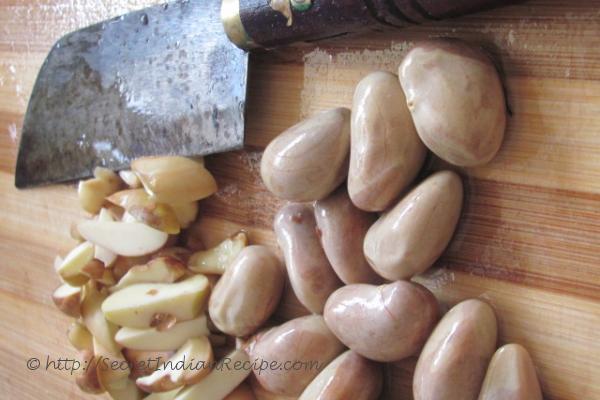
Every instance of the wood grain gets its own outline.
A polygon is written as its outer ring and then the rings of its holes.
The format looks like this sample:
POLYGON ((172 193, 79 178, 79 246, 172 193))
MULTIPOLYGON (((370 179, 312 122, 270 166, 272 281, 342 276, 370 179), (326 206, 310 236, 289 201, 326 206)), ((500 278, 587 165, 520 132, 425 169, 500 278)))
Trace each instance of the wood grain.
MULTIPOLYGON (((209 158, 206 163, 219 179, 220 192, 202 205, 202 219, 197 231, 207 246, 242 228, 248 229, 252 242, 276 245, 271 229, 273 215, 282 203, 267 192, 260 181, 258 168, 262 149, 273 137, 305 115, 328 106, 349 106, 356 81, 373 69, 395 71, 404 53, 414 42, 432 36, 455 36, 483 45, 495 57, 503 71, 512 115, 503 149, 493 162, 483 167, 461 171, 467 187, 466 206, 455 239, 436 267, 420 279, 447 307, 468 297, 486 298, 495 308, 499 317, 501 342, 518 341, 529 349, 538 368, 547 400, 600 400, 600 262, 600 1, 533 0, 524 4, 402 31, 389 31, 335 40, 317 48, 305 46, 252 54, 248 103, 247 149, 209 158)), ((18 137, 28 97, 38 69, 53 42, 67 31, 154 2, 150 0, 71 2, 64 0, 5 0, 0 3, 0 191, 3 202, 0 211, 0 308, 4 316, 0 326, 0 392, 9 399, 83 399, 68 372, 52 370, 28 371, 24 363, 32 356, 40 359, 76 356, 64 336, 69 321, 51 305, 50 294, 58 282, 51 264, 56 253, 64 254, 74 243, 68 236, 70 222, 81 218, 73 185, 23 191, 15 190, 12 183, 18 137)), ((386 399, 409 399, 413 358, 387 367, 386 399)), ((280 312, 290 315, 303 312, 292 300, 280 312)), ((427 170, 445 167, 438 159, 430 158, 427 170)))

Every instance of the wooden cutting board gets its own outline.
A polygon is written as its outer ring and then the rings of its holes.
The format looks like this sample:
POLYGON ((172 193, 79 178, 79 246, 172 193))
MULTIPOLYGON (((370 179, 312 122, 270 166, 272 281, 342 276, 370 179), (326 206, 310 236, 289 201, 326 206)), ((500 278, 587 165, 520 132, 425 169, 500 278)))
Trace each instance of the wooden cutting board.
MULTIPOLYGON (((497 158, 487 166, 462 171, 467 189, 466 207, 455 238, 435 269, 420 279, 448 306, 468 297, 483 297, 495 307, 500 323, 500 342, 518 342, 529 349, 537 365, 547 399, 600 400, 600 0, 534 0, 522 5, 402 31, 375 33, 357 38, 345 38, 317 47, 296 48, 252 56, 248 109, 247 150, 213 157, 206 163, 220 181, 220 192, 204 204, 199 229, 208 246, 240 228, 247 228, 254 242, 273 244, 272 216, 281 203, 264 190, 258 172, 261 150, 278 133, 313 111, 334 106, 349 106, 355 84, 367 72, 378 69, 395 71, 406 50, 414 41, 432 36, 458 37, 484 44, 501 61, 512 115, 503 148, 497 158)), ((51 264, 56 253, 64 254, 74 244, 68 234, 70 224, 81 217, 73 185, 22 191, 13 189, 13 175, 19 134, 26 105, 38 69, 54 40, 70 30, 149 4, 153 0, 132 0, 76 2, 64 0, 5 0, 0 3, 0 253, 0 392, 6 399, 83 399, 68 372, 45 368, 46 360, 76 356, 64 335, 69 321, 54 308, 49 296, 58 283, 51 264), (29 371, 25 362, 33 357, 41 359, 41 368, 29 371)), ((389 366, 386 399, 409 399, 413 359, 389 366)), ((442 163, 432 158, 428 168, 440 168, 442 163)))

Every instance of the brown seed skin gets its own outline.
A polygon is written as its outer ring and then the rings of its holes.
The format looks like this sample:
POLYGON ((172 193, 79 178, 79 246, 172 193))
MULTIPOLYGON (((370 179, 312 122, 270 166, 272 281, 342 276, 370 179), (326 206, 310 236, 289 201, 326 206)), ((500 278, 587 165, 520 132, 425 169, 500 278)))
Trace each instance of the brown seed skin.
POLYGON ((218 281, 211 295, 209 305, 209 311, 212 322, 223 332, 238 337, 245 337, 255 332, 271 315, 279 303, 283 289, 285 280, 284 269, 276 255, 265 246, 253 245, 244 248, 218 281))
POLYGON ((335 108, 318 113, 300 122, 282 133, 269 143, 263 154, 261 162, 261 177, 266 187, 276 196, 289 201, 304 202, 322 199, 328 195, 343 182, 347 175, 350 144, 350 110, 346 108, 335 108))
POLYGON ((495 350, 497 338, 497 321, 493 310, 488 304, 476 299, 471 299, 462 302, 453 307, 441 320, 427 341, 419 357, 413 379, 413 390, 414 400, 476 400, 482 384, 487 366, 495 350))
POLYGON ((317 226, 319 230, 322 247, 332 267, 338 276, 345 284, 360 283, 378 283, 382 281, 369 265, 363 253, 363 241, 368 230, 376 219, 375 215, 363 211, 355 207, 344 188, 339 188, 336 192, 322 200, 315 202, 315 215, 317 226))
POLYGON ((460 216, 463 199, 463 188, 461 178, 453 171, 440 171, 430 176, 417 186, 389 211, 381 216, 371 227, 365 236, 364 253, 369 263, 379 275, 389 280, 408 279, 425 271, 438 259, 452 238, 460 216))
POLYGON ((507 344, 496 351, 488 367, 482 388, 478 400, 542 400, 543 396, 533 362, 529 354, 525 348, 517 344, 507 344))
POLYGON ((506 126, 506 105, 503 88, 497 70, 489 58, 481 51, 457 40, 433 40, 415 45, 404 59, 399 68, 399 78, 419 136, 428 148, 445 161, 458 166, 471 167, 487 163, 496 155, 502 143, 506 126))
POLYGON ((348 399, 357 400, 377 400, 381 393, 383 385, 382 365, 369 360, 361 356, 350 350, 348 350, 330 363, 311 383, 302 394, 298 400, 344 400, 348 399))
POLYGON ((347 285, 339 289, 331 295, 326 304, 324 315, 326 323, 331 330, 344 344, 357 353, 369 359, 382 362, 398 361, 417 353, 434 327, 438 317, 438 304, 432 293, 419 284, 403 281, 398 281, 380 286, 362 284, 347 285))
POLYGON ((310 311, 316 314, 321 314, 328 296, 342 284, 332 268, 323 250, 319 239, 313 210, 311 206, 297 203, 290 203, 283 207, 277 214, 275 218, 274 229, 278 244, 284 255, 287 270, 291 285, 299 301, 310 311))
POLYGON ((322 368, 344 351, 344 347, 327 327, 322 316, 312 315, 294 319, 257 335, 247 349, 252 363, 256 359, 259 364, 263 361, 270 363, 274 362, 277 367, 282 365, 283 369, 275 368, 269 368, 260 371, 254 370, 254 375, 262 387, 271 393, 287 396, 299 396, 310 382, 317 376, 320 371, 317 366, 322 368), (293 362, 297 360, 305 364, 306 368, 295 369, 285 368, 286 362, 293 362))
POLYGON ((395 74, 379 71, 371 73, 362 79, 357 86, 354 94, 351 130, 351 140, 350 163, 348 175, 348 192, 353 202, 358 208, 368 211, 382 211, 390 206, 417 175, 424 161, 427 150, 417 134, 411 115, 406 103, 406 98, 395 74))

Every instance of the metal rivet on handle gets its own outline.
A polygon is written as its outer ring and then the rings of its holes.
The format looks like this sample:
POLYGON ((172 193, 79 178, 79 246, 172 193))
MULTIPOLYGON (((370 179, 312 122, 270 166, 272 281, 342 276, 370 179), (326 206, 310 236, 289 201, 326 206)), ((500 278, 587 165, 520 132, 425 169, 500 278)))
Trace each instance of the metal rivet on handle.
POLYGON ((311 8, 312 4, 312 0, 291 0, 291 3, 292 7, 295 11, 302 12, 306 11, 311 8))

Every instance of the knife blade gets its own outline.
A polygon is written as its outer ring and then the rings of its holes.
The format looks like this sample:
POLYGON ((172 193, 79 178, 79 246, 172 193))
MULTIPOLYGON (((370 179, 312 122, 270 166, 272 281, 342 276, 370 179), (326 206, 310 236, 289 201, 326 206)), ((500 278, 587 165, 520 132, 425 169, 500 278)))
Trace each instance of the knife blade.
POLYGON ((116 170, 126 167, 132 159, 147 155, 170 155, 198 156, 242 148, 244 136, 244 111, 247 83, 248 53, 240 49, 268 48, 300 41, 314 41, 381 27, 397 28, 518 2, 522 0, 224 0, 180 0, 141 10, 68 34, 55 44, 41 68, 30 99, 23 126, 14 183, 19 188, 83 178, 91 175, 94 167, 103 166, 116 170))
POLYGON ((132 159, 143 155, 170 154, 196 156, 237 149, 243 147, 248 54, 231 44, 224 31, 220 16, 221 2, 217 0, 178 1, 141 10, 68 34, 55 44, 41 68, 32 93, 24 121, 14 183, 19 188, 88 177, 98 164, 116 170, 126 167, 132 159))

